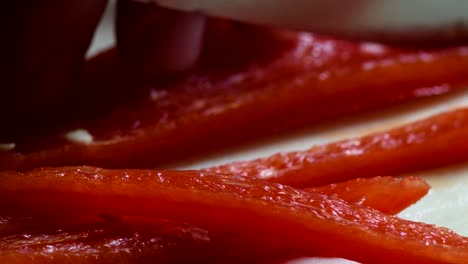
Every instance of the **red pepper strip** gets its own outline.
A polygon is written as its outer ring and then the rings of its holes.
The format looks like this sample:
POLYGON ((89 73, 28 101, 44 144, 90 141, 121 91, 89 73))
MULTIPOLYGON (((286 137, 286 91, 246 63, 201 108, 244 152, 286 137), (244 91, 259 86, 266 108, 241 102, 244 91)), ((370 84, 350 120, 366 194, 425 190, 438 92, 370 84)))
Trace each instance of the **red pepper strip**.
POLYGON ((250 237, 241 237, 236 234, 223 233, 212 230, 205 230, 186 224, 161 219, 128 217, 117 221, 106 221, 100 220, 80 225, 70 226, 68 220, 59 216, 52 217, 36 218, 20 221, 22 228, 20 232, 8 234, 0 233, 0 263, 89 263, 91 259, 93 263, 249 263, 278 263, 282 260, 288 260, 296 257, 307 256, 283 243, 271 239, 250 237))
POLYGON ((203 249, 204 245, 210 241, 207 231, 188 225, 150 218, 126 221, 95 221, 85 224, 72 226, 68 225, 69 219, 45 218, 36 218, 26 221, 21 221, 22 231, 11 234, 2 234, 0 241, 0 263, 43 263, 47 262, 62 263, 87 263, 91 260, 97 263, 178 263, 190 256, 195 256, 196 251, 203 249), (58 220, 63 220, 61 224, 58 220), (53 221, 52 225, 49 220, 53 221))
POLYGON ((468 144, 466 137, 468 133, 468 107, 444 113, 391 130, 368 135, 360 138, 351 139, 320 146, 315 146, 305 151, 276 154, 270 157, 244 162, 237 162, 207 169, 207 171, 229 174, 257 177, 297 187, 303 187, 318 186, 330 183, 342 181, 358 177, 372 177, 378 175, 395 175, 443 166, 467 160, 468 144))
MULTIPOLYGON (((384 213, 391 214, 396 214, 421 198, 427 193, 430 187, 422 178, 412 177, 399 178, 389 177, 376 177, 368 179, 364 178, 356 179, 345 182, 318 187, 303 189, 311 192, 339 198, 349 203, 364 205, 384 213)), ((33 223, 37 222, 37 217, 0 217, 0 234, 3 234, 7 231, 15 233, 25 227, 24 223, 33 223)), ((66 219, 63 215, 58 215, 53 218, 40 223, 51 223, 55 218, 60 224, 75 225, 102 220, 102 217, 94 216, 79 216, 74 215, 66 219)), ((119 219, 119 217, 105 216, 106 218, 115 219, 119 219)))
MULTIPOLYGON (((242 240, 238 237, 211 230, 207 231, 189 225, 168 221, 151 219, 108 217, 119 221, 105 221, 95 216, 67 215, 60 214, 55 216, 43 217, 0 217, 0 263, 26 263, 48 261, 82 263, 92 258, 99 262, 115 263, 116 260, 143 263, 171 263, 191 260, 191 262, 204 263, 209 262, 228 263, 263 263, 269 260, 277 262, 295 257, 309 256, 272 240, 249 237, 242 240)), ((389 177, 378 177, 369 179, 358 179, 347 182, 307 189, 308 191, 337 197, 351 203, 362 204, 385 213, 396 214, 426 194, 430 187, 422 179, 411 177, 400 179, 389 177)))
POLYGON ((122 221, 105 221, 101 220, 79 225, 68 225, 69 219, 65 219, 60 223, 60 217, 54 218, 32 218, 32 219, 12 224, 22 226, 21 231, 11 234, 2 231, 0 239, 0 263, 87 263, 91 262, 96 263, 172 263, 176 262, 180 263, 184 259, 202 249, 204 244, 211 241, 207 231, 189 225, 154 219, 122 221))
MULTIPOLYGON (((268 263, 311 255, 294 249, 270 239, 249 237, 242 239, 237 235, 232 235, 200 229, 189 225, 169 221, 146 218, 126 218, 125 220, 113 217, 119 221, 105 221, 101 218, 76 215, 68 216, 60 215, 43 218, 33 217, 0 217, 0 263, 28 263, 49 262, 88 263, 90 258, 100 263, 130 262, 141 263, 172 263, 176 262, 217 263, 268 263)), ((402 179, 387 177, 378 177, 369 179, 360 179, 305 190, 339 198, 351 203, 361 204, 389 214, 396 214, 426 194, 429 187, 422 179, 410 177, 402 179)))
MULTIPOLYGON (((349 203, 364 205, 384 213, 391 214, 396 214, 403 210, 420 199, 429 191, 430 187, 422 178, 414 177, 397 178, 391 177, 375 177, 373 178, 361 178, 352 180, 345 182, 318 187, 304 189, 304 191, 308 191, 325 195, 337 197, 349 203)), ((0 234, 5 234, 5 232, 10 232, 14 233, 20 231, 25 227, 25 223, 33 224, 39 221, 37 217, 0 217, 0 234)), ((102 216, 78 216, 74 215, 66 218, 62 215, 58 215, 41 222, 40 221, 39 228, 45 224, 49 224, 56 220, 61 224, 74 225, 79 225, 85 223, 95 222, 102 220, 102 216)), ((119 216, 104 216, 108 219, 119 219, 119 216)))
POLYGON ((327 185, 322 187, 318 187, 305 189, 305 191, 320 193, 325 195, 337 197, 351 203, 364 205, 384 213, 391 214, 396 214, 413 204, 426 195, 430 187, 423 179, 414 177, 397 178, 389 177, 375 177, 368 179, 360 178, 345 182, 327 185))
POLYGON ((0 172, 0 214, 7 215, 16 212, 21 212, 31 214, 61 211, 67 213, 97 214, 150 216, 190 223, 202 228, 211 228, 248 235, 269 236, 277 239, 294 248, 329 256, 334 256, 369 263, 464 263, 468 257, 468 239, 460 236, 447 229, 421 223, 415 223, 384 214, 372 209, 347 203, 340 199, 303 191, 249 177, 239 177, 192 171, 109 170, 87 167, 69 167, 67 168, 45 168, 26 173, 8 172, 0 172))
MULTIPOLYGON (((289 34, 276 40, 250 37, 227 30, 222 37, 213 37, 207 41, 207 49, 204 53, 201 65, 185 78, 172 85, 157 85, 155 89, 148 89, 129 77, 112 50, 89 62, 84 86, 80 91, 92 99, 94 91, 107 90, 105 99, 98 102, 103 105, 115 91, 137 91, 150 95, 140 99, 128 99, 127 103, 108 108, 93 110, 86 120, 64 125, 59 129, 35 136, 30 134, 37 129, 21 130, 6 143, 12 142, 0 157, 0 169, 26 170, 37 167, 87 164, 96 166, 118 168, 151 167, 227 146, 297 127, 313 124, 326 119, 390 105, 407 100, 441 94, 468 85, 468 54, 466 46, 435 51, 403 51, 381 46, 335 40, 305 33, 289 34), (90 135, 84 143, 64 140, 67 133, 77 129, 86 130, 90 135), (112 86, 112 92, 104 88, 112 86)), ((76 99, 83 106, 89 107, 87 102, 76 99)), ((68 121, 75 119, 65 116, 68 121)))
MULTIPOLYGON (((72 216, 65 218, 62 215, 44 219, 38 218, 0 218, 0 263, 38 263, 55 261, 57 263, 88 263, 90 259, 102 263, 176 263, 215 263, 283 263, 282 261, 305 256, 311 256, 270 239, 249 237, 242 239, 237 235, 231 235, 211 230, 207 231, 188 225, 162 220, 131 218, 124 221, 96 221, 96 217, 82 217, 72 216), (88 223, 76 226, 81 222, 88 223)), ((422 179, 414 178, 397 179, 390 177, 377 177, 370 179, 358 179, 344 183, 308 189, 308 191, 332 195, 353 203, 359 203, 370 207, 377 206, 379 211, 395 213, 414 202, 426 193, 428 186, 422 179), (387 197, 392 197, 391 202, 387 197)))

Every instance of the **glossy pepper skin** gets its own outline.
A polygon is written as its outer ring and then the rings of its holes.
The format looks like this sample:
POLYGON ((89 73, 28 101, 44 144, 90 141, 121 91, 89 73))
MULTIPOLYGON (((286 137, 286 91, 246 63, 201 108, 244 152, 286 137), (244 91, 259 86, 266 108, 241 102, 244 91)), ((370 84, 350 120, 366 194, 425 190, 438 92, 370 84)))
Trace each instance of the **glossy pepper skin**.
POLYGON ((70 224, 70 220, 61 216, 21 218, 2 219, 2 226, 10 226, 0 231, 0 263, 156 263, 182 263, 185 257, 193 256, 195 251, 203 249, 203 246, 209 242, 210 238, 207 231, 189 225, 156 219, 132 220, 124 220, 108 221, 96 218, 92 221, 70 224), (15 225, 20 231, 8 232, 8 229, 14 229, 15 225), (180 254, 180 250, 187 254, 180 254))
MULTIPOLYGON (((99 263, 185 263, 189 262, 206 263, 210 262, 227 263, 278 263, 282 261, 299 257, 311 256, 310 252, 299 251, 273 239, 266 237, 261 238, 252 236, 242 237, 237 234, 227 233, 217 230, 205 230, 190 225, 172 221, 145 217, 109 216, 100 217, 96 215, 65 215, 57 212, 53 215, 34 217, 0 217, 0 263, 40 263, 44 262, 99 263)), ((361 179, 309 189, 307 191, 324 194, 342 199, 348 202, 370 207, 385 213, 396 214, 419 199, 427 193, 429 186, 420 178, 408 177, 403 179, 388 177, 377 177, 368 179, 361 179)))
POLYGON ((448 229, 407 221, 364 207, 347 203, 342 200, 321 194, 302 191, 293 188, 248 177, 239 177, 192 171, 107 170, 90 167, 67 167, 63 168, 44 168, 25 173, 9 172, 0 172, 0 213, 4 215, 19 214, 53 213, 58 210, 64 213, 79 212, 85 214, 129 215, 155 217, 190 223, 201 228, 214 228, 229 232, 275 238, 297 249, 329 256, 341 257, 368 263, 395 263, 404 261, 414 263, 464 263, 468 257, 468 239, 457 235, 448 229))
POLYGON ((342 199, 347 202, 366 206, 387 214, 397 214, 416 202, 428 193, 430 187, 423 179, 414 177, 397 178, 391 177, 374 177, 372 178, 360 178, 344 182, 326 185, 321 187, 309 188, 305 189, 305 191, 315 192, 342 199))
POLYGON ((87 217, 87 221, 70 223, 70 218, 78 215, 56 215, 39 217, 19 218, 0 218, 0 263, 162 263, 280 263, 286 260, 304 256, 312 256, 310 253, 294 249, 277 240, 266 237, 242 236, 235 233, 228 233, 212 229, 206 230, 191 225, 173 221, 147 217, 131 217, 127 216, 114 219, 103 219, 87 217), (12 232, 1 230, 2 226, 9 226, 9 229, 20 228, 20 231, 12 232))
MULTIPOLYGON (((314 124, 323 120, 392 105, 400 102, 442 94, 468 85, 468 48, 464 46, 435 50, 398 49, 374 44, 342 41, 306 33, 279 32, 259 34, 242 26, 227 26, 208 29, 205 48, 199 65, 185 77, 177 76, 171 79, 158 78, 152 85, 143 85, 141 80, 133 78, 112 50, 89 61, 79 89, 69 103, 74 102, 74 114, 65 112, 51 124, 39 119, 33 125, 16 128, 1 139, 1 143, 15 143, 0 153, 0 169, 26 170, 40 166, 89 165, 112 168, 136 168, 151 167, 266 136, 293 128, 314 124), (90 133, 85 142, 67 140, 67 134, 78 129, 90 133), (113 103, 114 98, 121 98, 113 103)), ((11 128, 7 126, 0 134, 11 128)))
POLYGON ((207 169, 207 171, 246 176, 258 177, 285 184, 303 188, 348 180, 358 177, 373 177, 377 175, 395 175, 443 166, 467 160, 468 144, 466 137, 468 133, 468 108, 463 108, 440 114, 393 129, 357 138, 340 141, 324 145, 315 146, 305 151, 285 153, 280 153, 267 158, 244 162, 237 162, 207 169))

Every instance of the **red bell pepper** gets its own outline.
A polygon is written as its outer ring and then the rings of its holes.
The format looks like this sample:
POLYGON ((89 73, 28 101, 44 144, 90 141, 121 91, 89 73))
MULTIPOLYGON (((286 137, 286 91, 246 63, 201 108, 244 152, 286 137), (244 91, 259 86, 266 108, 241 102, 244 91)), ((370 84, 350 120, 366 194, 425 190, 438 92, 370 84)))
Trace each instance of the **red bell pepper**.
POLYGON ((466 137, 468 133, 468 108, 463 108, 434 116, 387 131, 380 132, 358 138, 345 140, 320 146, 316 146, 304 151, 277 154, 267 158, 244 162, 237 162, 207 169, 207 171, 246 176, 258 177, 280 183, 300 187, 319 186, 325 184, 342 181, 359 177, 372 177, 378 175, 395 175, 443 166, 467 160, 468 144, 466 137))
POLYGON ((270 135, 288 129, 313 124, 327 119, 395 104, 401 102, 445 93, 468 85, 468 56, 467 47, 448 48, 440 50, 404 50, 372 44, 341 41, 306 33, 280 33, 269 35, 249 34, 245 28, 233 26, 209 31, 200 65, 185 77, 174 81, 162 80, 150 87, 141 84, 141 80, 133 79, 112 50, 95 58, 88 63, 79 92, 83 97, 74 97, 78 110, 86 113, 83 118, 63 113, 65 121, 57 121, 56 129, 51 128, 40 131, 45 125, 39 120, 35 127, 19 129, 1 140, 5 147, 0 154, 0 169, 24 170, 44 166, 78 165, 82 164, 116 168, 150 167, 204 152, 270 135), (126 98, 109 107, 108 101, 117 96, 126 98), (76 139, 71 132, 80 129, 85 139, 76 139), (145 95, 136 98, 127 94, 132 92, 145 95), (96 109, 89 101, 95 99, 96 109))
POLYGON ((44 214, 56 212, 90 214, 129 215, 157 217, 190 223, 202 228, 210 228, 252 236, 269 237, 274 238, 296 249, 328 256, 342 257, 367 263, 464 263, 468 257, 468 238, 459 236, 447 229, 421 223, 407 221, 364 207, 347 203, 342 200, 317 193, 302 191, 285 186, 248 177, 238 177, 213 174, 208 172, 186 171, 110 170, 87 167, 69 167, 67 168, 45 168, 25 173, 7 172, 0 172, 0 214, 44 214))

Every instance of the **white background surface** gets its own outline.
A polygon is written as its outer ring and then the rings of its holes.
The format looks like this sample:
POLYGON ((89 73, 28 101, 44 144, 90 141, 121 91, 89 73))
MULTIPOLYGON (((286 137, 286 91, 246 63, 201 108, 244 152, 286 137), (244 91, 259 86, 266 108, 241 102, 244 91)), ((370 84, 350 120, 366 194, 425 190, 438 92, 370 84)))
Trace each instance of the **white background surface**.
POLYGON ((197 11, 207 14, 273 26, 286 27, 302 30, 320 30, 328 33, 333 32, 343 34, 351 32, 411 32, 415 30, 453 27, 454 24, 468 21, 468 1, 460 0, 374 0, 353 1, 333 0, 324 1, 320 0, 228 0, 222 1, 218 0, 143 0, 157 2, 165 6, 184 10, 197 11))
MULTIPOLYGON (((250 146, 244 146, 235 148, 207 157, 177 165, 176 168, 199 168, 239 160, 246 160, 270 155, 279 152, 306 149, 315 144, 321 144, 341 139, 358 136, 371 132, 383 130, 447 110, 463 106, 468 106, 468 91, 444 97, 429 102, 419 103, 410 107, 405 106, 366 115, 352 119, 325 123, 317 127, 293 132, 278 138, 262 141, 250 146)), ((468 163, 446 168, 418 173, 417 175, 425 177, 432 186, 430 193, 418 203, 401 213, 400 216, 407 219, 446 226, 463 235, 468 236, 468 163)), ((113 10, 111 6, 98 29, 89 54, 93 54, 113 44, 113 10)), ((315 259, 300 260, 300 264, 304 261, 311 263, 331 263, 327 261, 315 259)), ((332 260, 336 263, 344 263, 337 260, 332 260)))

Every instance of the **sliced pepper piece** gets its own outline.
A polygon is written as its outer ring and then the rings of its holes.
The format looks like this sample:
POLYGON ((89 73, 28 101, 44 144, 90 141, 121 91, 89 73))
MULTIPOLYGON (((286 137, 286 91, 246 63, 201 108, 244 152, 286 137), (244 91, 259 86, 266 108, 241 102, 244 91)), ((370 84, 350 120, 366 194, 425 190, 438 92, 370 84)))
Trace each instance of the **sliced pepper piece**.
POLYGON ((395 175, 443 166, 467 160, 468 144, 466 137, 468 133, 468 108, 463 108, 440 114, 387 131, 372 134, 358 138, 350 139, 313 147, 308 150, 288 153, 280 153, 267 158, 263 158, 251 161, 233 163, 207 169, 207 171, 229 174, 257 177, 302 188, 343 181, 358 177, 373 177, 377 175, 395 175))
POLYGON ((386 215, 372 209, 347 203, 339 199, 320 194, 302 191, 293 188, 248 177, 238 177, 195 171, 114 170, 108 170, 89 167, 67 167, 63 168, 44 168, 25 173, 0 172, 0 214, 7 215, 18 213, 34 214, 61 211, 87 214, 130 215, 158 217, 189 223, 202 228, 214 228, 246 235, 269 236, 295 248, 328 256, 341 257, 367 263, 464 263, 468 257, 468 238, 464 238, 445 228, 437 228, 431 225, 403 220, 393 216, 386 215))
MULTIPOLYGON (((127 263, 131 262, 146 263, 178 263, 189 262, 206 263, 210 262, 225 263, 280 263, 280 261, 312 255, 310 253, 298 251, 274 240, 266 238, 242 237, 234 234, 205 230, 186 224, 160 219, 110 216, 106 216, 107 222, 98 216, 66 215, 60 214, 43 217, 0 217, 0 263, 38 263, 47 262, 88 263, 92 260, 99 263, 127 263)), ((396 214, 426 194, 430 187, 422 179, 411 177, 400 179, 389 177, 376 177, 369 179, 356 179, 351 181, 314 188, 306 189, 308 191, 337 197, 351 203, 361 204, 389 214, 396 214)))
MULTIPOLYGON (((41 217, 22 220, 17 220, 9 225, 21 226, 20 231, 12 233, 7 230, 0 232, 0 263, 137 263, 146 262, 170 263, 177 260, 174 250, 180 249, 190 255, 190 249, 200 249, 202 244, 208 242, 210 238, 206 231, 187 225, 175 225, 171 222, 158 220, 142 222, 118 221, 109 221, 97 220, 81 224, 69 225, 70 219, 59 218, 61 222, 55 218, 41 217)), ((184 254, 180 254, 179 262, 184 258, 184 254)))
POLYGON ((347 202, 366 206, 387 214, 397 214, 416 202, 428 193, 430 187, 423 179, 415 177, 396 178, 392 177, 376 177, 368 179, 360 178, 341 183, 331 184, 325 186, 305 189, 305 191, 315 192, 342 199, 347 202))
MULTIPOLYGON (((306 191, 337 197, 349 203, 364 205, 384 213, 391 214, 396 214, 416 202, 425 195, 429 191, 430 187, 422 178, 416 177, 395 178, 393 177, 375 177, 373 178, 361 178, 355 179, 345 182, 318 187, 303 189, 306 191)), ((74 226, 97 222, 103 219, 114 220, 121 220, 120 216, 113 216, 103 215, 99 216, 79 215, 74 215, 67 217, 61 214, 51 216, 45 220, 39 221, 43 218, 33 217, 10 217, 6 216, 0 217, 0 234, 13 234, 27 228, 34 228, 46 226, 52 224, 61 224, 62 227, 74 226)))
POLYGON ((467 46, 437 50, 404 50, 373 44, 342 41, 306 33, 292 33, 262 34, 245 33, 245 27, 237 26, 228 27, 209 31, 200 65, 185 77, 175 81, 163 80, 151 86, 142 85, 140 80, 131 77, 113 50, 96 57, 88 63, 82 82, 80 93, 86 95, 70 101, 78 103, 78 112, 85 112, 84 117, 64 114, 63 119, 58 121, 55 128, 39 132, 39 127, 48 127, 39 119, 34 127, 18 129, 0 141, 5 148, 0 153, 0 169, 25 170, 41 166, 88 165, 117 168, 151 167, 178 160, 204 152, 274 134, 280 131, 311 124, 331 118, 383 107, 410 100, 442 94, 468 85, 468 57, 467 46), (106 103, 116 97, 123 97, 119 104, 110 106, 106 103), (128 95, 129 91, 144 95, 138 98, 128 95), (87 101, 98 98, 96 107, 87 101), (103 95, 97 97, 100 90, 103 95))
POLYGON ((268 238, 244 237, 234 234, 201 229, 190 225, 172 221, 145 217, 127 217, 117 220, 97 220, 79 225, 70 225, 70 219, 60 216, 28 218, 13 224, 22 226, 22 231, 10 234, 0 233, 0 263, 155 263, 277 263, 300 256, 307 256, 283 243, 268 238))
MULTIPOLYGON (((310 255, 293 249, 267 238, 262 239, 250 237, 242 240, 236 235, 200 229, 192 226, 171 221, 148 218, 105 216, 108 221, 103 221, 102 217, 83 215, 65 215, 58 213, 44 217, 0 217, 0 263, 58 262, 87 263, 92 259, 100 263, 132 262, 145 263, 168 263, 194 261, 198 263, 206 262, 239 263, 260 263, 290 259, 310 255)), ((420 178, 409 177, 401 179, 389 177, 377 177, 368 179, 358 179, 305 190, 340 198, 350 203, 362 204, 388 214, 396 214, 419 199, 427 193, 429 186, 420 178)))

